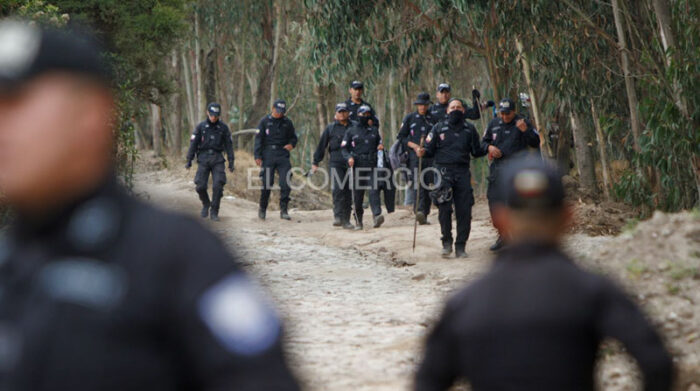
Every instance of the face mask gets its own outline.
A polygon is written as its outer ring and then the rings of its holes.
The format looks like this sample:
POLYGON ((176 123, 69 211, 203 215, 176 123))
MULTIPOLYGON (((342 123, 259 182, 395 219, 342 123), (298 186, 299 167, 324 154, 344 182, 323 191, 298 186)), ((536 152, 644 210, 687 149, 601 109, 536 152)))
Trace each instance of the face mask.
POLYGON ((464 120, 464 113, 463 113, 459 110, 454 110, 448 114, 448 122, 453 125, 454 125, 458 124, 464 120))
POLYGON ((367 126, 370 119, 370 117, 359 117, 359 122, 360 120, 361 125, 366 126, 367 126))

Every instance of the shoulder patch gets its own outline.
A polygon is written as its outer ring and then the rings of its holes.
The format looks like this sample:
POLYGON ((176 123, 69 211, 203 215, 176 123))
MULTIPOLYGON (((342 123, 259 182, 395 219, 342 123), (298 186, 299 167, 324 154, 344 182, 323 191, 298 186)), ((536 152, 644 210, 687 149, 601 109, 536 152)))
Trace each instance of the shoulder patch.
POLYGON ((199 315, 201 319, 224 348, 235 354, 251 356, 264 352, 275 344, 281 334, 281 326, 277 317, 271 307, 262 296, 257 286, 242 274, 233 274, 226 277, 208 289, 200 298, 198 304, 199 315))

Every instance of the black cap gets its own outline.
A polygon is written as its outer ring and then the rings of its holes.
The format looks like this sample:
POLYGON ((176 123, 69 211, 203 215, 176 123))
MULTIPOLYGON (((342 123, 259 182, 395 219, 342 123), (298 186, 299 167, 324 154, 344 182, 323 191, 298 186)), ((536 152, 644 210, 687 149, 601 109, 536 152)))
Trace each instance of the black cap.
POLYGON ((423 93, 418 94, 417 99, 414 103, 414 105, 427 105, 431 103, 430 100, 430 95, 427 93, 423 92, 423 93))
POLYGON ((371 112, 371 110, 370 106, 362 104, 359 108, 358 107, 357 113, 360 114, 371 112))
POLYGON ((213 116, 220 117, 221 115, 221 107, 219 103, 213 102, 208 104, 207 109, 208 113, 213 116))
POLYGON ((281 99, 278 99, 274 101, 273 106, 279 113, 285 113, 287 109, 286 101, 281 99))
POLYGON ((15 20, 0 21, 0 88, 11 88, 18 85, 46 72, 57 71, 71 73, 92 78, 109 86, 113 79, 111 69, 104 57, 104 52, 100 45, 90 36, 70 29, 46 29, 15 20))
POLYGON ((350 88, 357 89, 363 89, 364 87, 362 82, 360 81, 355 80, 350 83, 350 88))
POLYGON ((510 99, 509 98, 505 98, 500 101, 498 111, 507 113, 512 111, 515 110, 515 106, 514 102, 510 99))
POLYGON ((347 111, 349 111, 348 106, 345 102, 341 102, 341 103, 336 104, 335 109, 336 112, 347 111))
POLYGON ((445 91, 450 92, 451 90, 451 88, 449 84, 445 83, 442 83, 438 85, 437 90, 438 92, 442 92, 445 91))
POLYGON ((561 174, 555 165, 543 160, 538 154, 523 154, 513 158, 504 168, 499 181, 499 187, 503 202, 508 208, 522 210, 531 209, 535 210, 548 209, 558 209, 564 205, 565 192, 561 178, 561 174))

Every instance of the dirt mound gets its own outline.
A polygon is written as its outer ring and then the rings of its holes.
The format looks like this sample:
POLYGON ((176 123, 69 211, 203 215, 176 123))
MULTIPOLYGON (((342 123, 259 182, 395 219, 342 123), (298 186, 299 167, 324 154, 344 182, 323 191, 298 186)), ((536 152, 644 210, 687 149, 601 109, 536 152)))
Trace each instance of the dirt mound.
POLYGON ((634 209, 627 205, 620 203, 609 202, 597 203, 593 203, 575 202, 574 207, 575 226, 571 230, 576 233, 585 233, 592 236, 609 235, 618 235, 631 222, 635 222, 637 214, 634 209))
MULTIPOLYGON (((630 292, 635 292, 635 300, 643 306, 657 328, 661 331, 674 358, 679 372, 677 390, 686 390, 700 386, 700 215, 697 211, 674 214, 655 213, 652 218, 628 229, 621 235, 604 243, 581 261, 590 269, 597 270, 619 282, 630 292)), ((606 389, 617 384, 633 384, 635 379, 625 378, 628 371, 615 369, 614 364, 607 377, 606 389)), ((622 363, 627 361, 614 346, 606 360, 622 363)))

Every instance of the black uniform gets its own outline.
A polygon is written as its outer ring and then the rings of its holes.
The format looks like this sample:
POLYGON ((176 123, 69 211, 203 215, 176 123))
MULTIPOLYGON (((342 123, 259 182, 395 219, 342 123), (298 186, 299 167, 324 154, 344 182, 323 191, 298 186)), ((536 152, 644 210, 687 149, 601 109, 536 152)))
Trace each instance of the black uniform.
POLYGON ((274 181, 274 170, 278 173, 280 189, 280 208, 286 210, 291 190, 286 178, 291 167, 290 158, 290 152, 283 148, 287 143, 296 146, 297 142, 297 137, 294 126, 291 120, 285 116, 278 119, 271 115, 267 115, 260 120, 255 138, 254 155, 255 159, 262 159, 262 165, 261 176, 263 184, 259 203, 261 209, 265 210, 268 205, 270 194, 274 181))
MULTIPOLYGON (((429 112, 433 118, 435 124, 436 123, 446 119, 447 115, 446 111, 449 104, 449 102, 444 104, 438 102, 429 107, 429 112)), ((477 101, 474 98, 473 103, 473 107, 470 108, 465 105, 465 113, 464 117, 467 119, 476 120, 480 118, 480 114, 477 101)))
POLYGON ((525 132, 521 132, 516 125, 519 119, 525 118, 518 114, 511 123, 506 124, 499 118, 493 119, 489 124, 483 137, 483 143, 494 146, 500 149, 502 153, 502 157, 498 159, 494 159, 489 170, 487 196, 490 208, 493 207, 494 202, 498 202, 499 197, 496 185, 499 171, 510 158, 517 155, 528 147, 539 148, 540 141, 538 132, 534 128, 529 120, 525 119, 528 128, 525 132))
POLYGON ((347 171, 348 168, 347 159, 345 159, 341 150, 341 145, 346 132, 350 126, 350 122, 346 125, 341 124, 339 121, 335 121, 328 125, 322 134, 313 158, 313 164, 318 166, 323 159, 326 149, 328 149, 329 155, 329 163, 331 179, 331 186, 333 201, 333 207, 334 217, 339 219, 344 222, 350 222, 351 204, 350 184, 347 171))
POLYGON ((596 353, 600 343, 606 336, 618 339, 638 362, 644 376, 645 390, 670 390, 672 363, 658 336, 634 304, 616 287, 605 278, 580 270, 567 256, 551 245, 537 244, 521 244, 507 248, 498 256, 490 272, 457 294, 448 302, 440 319, 428 338, 425 357, 417 373, 415 391, 447 390, 458 378, 466 378, 475 390, 594 390, 593 376, 596 353))
POLYGON ((198 165, 198 169, 194 180, 197 192, 204 207, 210 206, 213 214, 217 214, 220 206, 220 201, 223 195, 223 188, 226 183, 225 162, 222 152, 226 151, 228 158, 228 165, 231 170, 234 166, 234 157, 231 134, 227 125, 221 121, 213 123, 208 119, 197 125, 192 135, 187 157, 188 164, 193 160, 196 154, 198 165), (210 172, 213 180, 211 202, 207 192, 208 183, 210 172))
POLYGON ((354 122, 346 133, 341 144, 342 153, 346 161, 351 157, 354 158, 353 177, 354 181, 353 185, 354 199, 355 203, 354 208, 360 223, 362 222, 363 210, 363 201, 365 189, 369 189, 369 200, 373 216, 381 215, 381 208, 379 192, 375 185, 377 172, 377 148, 382 142, 378 129, 374 126, 363 126, 358 122, 354 122))
MULTIPOLYGON (((419 164, 419 159, 414 150, 408 147, 409 141, 419 145, 422 137, 426 137, 435 123, 431 113, 427 111, 426 115, 420 115, 417 111, 407 115, 403 120, 402 125, 397 138, 400 140, 408 154, 407 168, 411 171, 410 178, 412 186, 411 191, 415 191, 420 183, 418 176, 419 164)), ((430 189, 426 186, 420 186, 420 205, 414 204, 414 211, 420 211, 426 216, 429 214, 431 201, 429 195, 430 189)), ((429 168, 433 166, 433 159, 425 157, 422 160, 423 180, 424 184, 429 185, 434 183, 433 173, 429 168)))
POLYGON ((474 203, 473 190, 471 186, 470 161, 470 155, 474 157, 484 156, 487 152, 486 145, 480 143, 478 133, 474 126, 464 120, 456 125, 449 124, 448 120, 443 120, 434 126, 426 139, 425 146, 426 156, 434 158, 434 165, 441 175, 440 188, 432 193, 434 202, 438 205, 443 245, 447 244, 451 245, 453 240, 452 233, 452 203, 454 203, 457 225, 456 248, 463 250, 468 239, 471 226, 471 209, 474 203))
POLYGON ((383 193, 384 204, 388 213, 393 213, 395 209, 396 188, 393 179, 394 172, 389 159, 387 151, 378 151, 377 166, 377 188, 380 198, 382 193, 383 193))
POLYGON ((371 118, 374 123, 373 125, 379 128, 379 121, 375 111, 371 104, 363 100, 358 104, 353 102, 351 98, 348 98, 345 102, 350 113, 349 117, 350 121, 354 122, 358 122, 359 118, 357 114, 359 107, 363 105, 366 105, 370 107, 370 112, 371 118))
POLYGON ((222 244, 216 237, 188 218, 160 211, 132 198, 113 179, 87 197, 39 222, 19 219, 0 241, 0 390, 182 390, 189 389, 212 390, 294 390, 298 388, 284 361, 280 342, 281 328, 278 319, 222 244))

